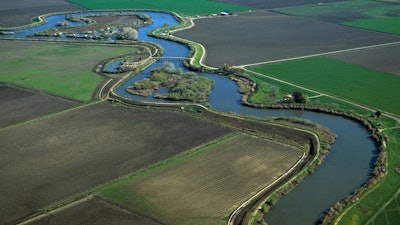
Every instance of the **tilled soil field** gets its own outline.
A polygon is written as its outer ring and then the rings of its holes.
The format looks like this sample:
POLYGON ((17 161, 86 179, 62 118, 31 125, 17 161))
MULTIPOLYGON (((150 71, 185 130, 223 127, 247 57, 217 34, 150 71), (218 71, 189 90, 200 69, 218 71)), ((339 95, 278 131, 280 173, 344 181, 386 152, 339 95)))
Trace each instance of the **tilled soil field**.
POLYGON ((79 11, 84 10, 84 8, 70 3, 64 0, 14 0, 12 1, 0 1, 0 27, 11 27, 24 25, 32 22, 32 18, 43 14, 55 12, 72 11, 79 11))
POLYGON ((0 197, 0 224, 11 224, 49 205, 107 182, 165 160, 175 155, 231 133, 228 129, 186 115, 169 112, 159 112, 116 106, 106 103, 96 103, 38 120, 0 130, 0 197))
POLYGON ((193 28, 181 31, 175 33, 176 36, 182 37, 203 44, 207 51, 206 64, 217 67, 222 67, 226 62, 230 65, 241 65, 289 58, 359 47, 391 42, 400 41, 400 37, 397 36, 362 30, 338 25, 304 19, 265 11, 254 11, 233 16, 199 19, 195 20, 195 25, 193 28))
MULTIPOLYGON (((214 0, 212 1, 219 2, 228 4, 232 4, 257 9, 268 9, 284 7, 288 7, 304 5, 315 4, 322 2, 322 1, 320 0, 298 0, 294 1, 290 0, 214 0)), ((332 2, 347 1, 345 0, 324 0, 323 2, 326 3, 332 2)))
POLYGON ((287 145, 261 138, 247 135, 238 135, 232 138, 214 144, 193 155, 166 166, 144 176, 135 177, 125 182, 119 187, 105 191, 105 198, 115 201, 115 193, 126 192, 122 200, 118 198, 117 202, 139 213, 155 219, 159 219, 167 224, 191 225, 196 224, 219 225, 224 223, 224 219, 243 202, 287 171, 300 157, 302 153, 300 149, 287 145))
POLYGON ((107 202, 99 198, 95 197, 87 201, 64 210, 60 213, 50 213, 46 216, 38 220, 28 223, 30 225, 63 225, 68 224, 81 225, 85 225, 89 224, 94 225, 120 225, 124 224, 135 225, 161 225, 161 224, 153 220, 121 208, 107 202))
POLYGON ((343 61, 362 66, 367 68, 385 72, 393 74, 400 76, 400 43, 399 45, 382 47, 362 50, 360 51, 355 51, 344 53, 330 55, 327 57, 343 61))
POLYGON ((41 117, 46 115, 55 113, 71 108, 81 105, 81 104, 76 102, 70 101, 65 99, 44 94, 37 92, 27 90, 3 85, 0 85, 0 128, 8 126, 41 117))

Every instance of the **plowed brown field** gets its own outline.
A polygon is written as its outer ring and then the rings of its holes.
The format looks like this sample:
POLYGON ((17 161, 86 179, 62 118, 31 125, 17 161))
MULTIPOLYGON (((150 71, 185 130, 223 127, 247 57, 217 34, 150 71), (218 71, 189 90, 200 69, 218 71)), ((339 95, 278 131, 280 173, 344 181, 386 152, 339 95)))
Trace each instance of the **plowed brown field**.
POLYGON ((232 131, 218 126, 189 116, 170 112, 158 112, 134 109, 102 103, 98 103, 80 108, 0 130, 0 197, 0 224, 13 223, 23 217, 35 212, 48 205, 130 173, 137 171, 225 135, 232 131))
POLYGON ((103 192, 104 196, 134 211, 155 219, 159 219, 167 224, 173 224, 188 225, 197 224, 218 225, 223 224, 225 219, 241 204, 256 193, 279 177, 299 160, 302 153, 298 148, 257 137, 245 135, 238 135, 214 144, 202 150, 198 153, 144 176, 136 177, 118 187, 112 187, 103 192), (125 193, 123 198, 115 198, 115 193, 125 193))
POLYGON ((78 6, 70 3, 64 0, 16 0, 8 1, 2 0, 4 1, 0 1, 0 27, 10 27, 19 26, 31 23, 32 18, 43 14, 56 12, 73 11, 77 11, 84 10, 84 8, 78 6))
POLYGON ((199 19, 194 20, 195 26, 189 29, 177 32, 174 35, 203 44, 207 52, 205 63, 212 66, 220 67, 227 63, 231 65, 241 65, 283 59, 360 47, 373 45, 397 41, 400 41, 400 37, 391 35, 368 31, 295 17, 264 11, 254 11, 233 16, 199 19))

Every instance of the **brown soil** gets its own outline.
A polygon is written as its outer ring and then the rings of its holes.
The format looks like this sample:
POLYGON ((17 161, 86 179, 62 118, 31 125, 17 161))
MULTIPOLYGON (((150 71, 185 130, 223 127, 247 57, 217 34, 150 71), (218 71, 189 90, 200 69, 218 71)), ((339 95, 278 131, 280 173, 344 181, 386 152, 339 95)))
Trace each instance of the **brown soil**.
POLYGON ((28 24, 32 22, 32 18, 48 13, 70 11, 81 11, 86 9, 70 3, 64 0, 34 0, 36 1, 28 0, 14 0, 12 1, 0 1, 0 27, 12 27, 24 25, 28 24))
POLYGON ((219 225, 224 224, 224 219, 243 202, 280 176, 296 163, 302 154, 301 150, 295 147, 266 139, 258 137, 241 134, 211 145, 197 153, 145 175, 127 181, 114 192, 126 192, 126 201, 133 201, 125 205, 142 214, 162 221, 168 224, 191 225, 196 224, 219 225), (131 198, 127 196, 143 196, 143 198, 131 198))
POLYGON ((263 11, 244 13, 237 16, 200 19, 195 20, 195 27, 174 33, 174 35, 203 44, 207 51, 206 64, 217 67, 222 67, 226 62, 230 65, 240 65, 295 57, 365 46, 397 41, 400 40, 399 36, 384 34, 347 27, 295 17, 263 11))
POLYGON ((363 50, 337 54, 333 55, 330 55, 327 57, 347 62, 358 65, 363 66, 367 68, 385 72, 393 74, 400 76, 400 65, 399 61, 400 55, 400 44, 395 46, 389 46, 363 50))
POLYGON ((42 208, 68 197, 77 194, 125 175, 142 169, 227 134, 232 132, 225 128, 185 115, 169 112, 157 112, 150 110, 142 110, 116 106, 106 103, 98 103, 24 124, 14 127, 0 130, 0 157, 3 161, 0 165, 0 180, 2 180, 0 187, 0 224, 6 224, 13 223, 28 215, 36 212, 42 208))
POLYGON ((59 213, 50 213, 45 217, 28 224, 31 225, 64 225, 66 224, 83 225, 89 224, 94 225, 119 225, 123 224, 138 225, 160 225, 160 223, 145 217, 126 210, 118 207, 103 200, 97 197, 96 197, 70 208, 66 209, 59 213))
POLYGON ((334 2, 347 1, 345 0, 298 0, 294 1, 290 0, 214 0, 212 1, 243 6, 256 9, 268 9, 284 7, 288 7, 304 5, 316 4, 322 2, 327 3, 332 2, 334 2))
POLYGON ((18 88, 2 85, 0 85, 0 128, 10 126, 19 123, 37 118, 50 114, 56 113, 71 108, 81 105, 80 103, 75 102, 53 96, 18 88))

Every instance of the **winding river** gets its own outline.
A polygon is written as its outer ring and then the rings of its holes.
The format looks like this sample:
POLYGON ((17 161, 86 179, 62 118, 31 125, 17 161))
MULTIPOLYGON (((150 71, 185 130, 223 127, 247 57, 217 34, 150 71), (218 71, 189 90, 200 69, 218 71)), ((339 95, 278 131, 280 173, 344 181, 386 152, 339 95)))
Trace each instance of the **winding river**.
MULTIPOLYGON (((241 98, 236 83, 224 77, 211 74, 201 74, 215 81, 215 87, 209 99, 209 104, 217 110, 259 117, 276 117, 280 116, 305 118, 328 127, 332 131, 337 134, 337 138, 323 164, 312 174, 306 177, 300 185, 282 198, 265 218, 269 225, 313 225, 323 216, 325 211, 336 202, 344 198, 365 183, 372 173, 373 163, 377 155, 377 147, 371 138, 369 132, 361 125, 351 120, 333 115, 297 110, 271 110, 250 108, 241 105, 241 98)), ((151 12, 139 12, 135 12, 145 14, 154 18, 154 24, 139 29, 139 40, 156 43, 162 46, 165 50, 164 56, 181 57, 188 57, 189 49, 184 45, 169 41, 148 37, 147 33, 162 26, 167 23, 172 27, 180 23, 170 14, 151 12)), ((117 94, 125 97, 148 101, 161 101, 148 97, 142 97, 134 96, 126 92, 126 87, 134 82, 150 75, 151 69, 162 66, 162 62, 156 62, 139 75, 131 78, 117 89, 117 94)), ((24 38, 34 30, 38 31, 54 27, 56 23, 64 20, 64 15, 47 17, 49 23, 45 25, 26 30, 19 34, 13 35, 17 38, 24 38)), ((174 62, 176 68, 181 68, 186 71, 181 62, 174 62)), ((80 13, 80 15, 88 15, 88 13, 80 13)))

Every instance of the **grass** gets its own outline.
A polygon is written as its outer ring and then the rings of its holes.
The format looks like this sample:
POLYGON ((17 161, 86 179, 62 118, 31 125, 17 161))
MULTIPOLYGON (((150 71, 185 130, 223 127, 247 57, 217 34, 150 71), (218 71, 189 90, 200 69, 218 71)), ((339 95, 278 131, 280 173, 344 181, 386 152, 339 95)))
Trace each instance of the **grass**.
POLYGON ((400 78, 393 75, 338 61, 326 58, 317 57, 308 59, 287 62, 264 66, 249 68, 252 70, 279 79, 311 89, 316 91, 352 101, 398 115, 400 115, 400 105, 395 103, 400 97, 400 93, 397 89, 400 85, 400 78))
POLYGON ((370 30, 387 33, 391 34, 400 35, 400 17, 391 17, 387 18, 377 19, 368 20, 364 20, 347 23, 344 23, 344 25, 350 26, 358 28, 370 30))
POLYGON ((21 86, 81 101, 90 101, 95 88, 103 81, 103 77, 92 72, 96 64, 107 58, 127 54, 132 52, 132 48, 88 45, 70 44, 41 43, 29 42, 17 42, 3 41, 0 47, 0 56, 2 59, 0 62, 0 82, 10 83, 21 86))
POLYGON ((307 17, 318 20, 337 23, 342 23, 351 22, 359 20, 366 20, 383 18, 400 16, 400 5, 380 1, 366 0, 355 0, 351 1, 346 1, 327 3, 283 8, 276 9, 276 11, 287 14, 299 16, 307 17))
POLYGON ((218 13, 222 11, 240 12, 249 10, 249 8, 220 3, 208 0, 187 0, 183 1, 169 0, 122 0, 113 1, 105 0, 69 0, 70 2, 92 10, 101 9, 146 9, 167 11, 174 12, 185 15, 203 15, 215 13, 218 13))
POLYGON ((100 191, 100 196, 148 217, 162 221, 168 224, 207 224, 211 225, 223 223, 232 211, 241 203, 257 191, 272 181, 296 162, 301 153, 297 148, 267 140, 262 138, 240 134, 221 139, 184 156, 167 162, 147 173, 129 178, 114 185, 107 187, 100 191))
POLYGON ((382 208, 384 204, 388 202, 400 187, 400 183, 398 181, 400 175, 395 172, 395 168, 400 166, 400 156, 398 153, 398 147, 400 144, 400 128, 395 129, 384 130, 384 134, 390 135, 391 139, 387 144, 388 162, 388 173, 383 181, 374 189, 367 194, 344 214, 338 225, 360 225, 364 224, 373 225, 385 225, 398 224, 399 220, 399 202, 395 199, 399 199, 399 194, 391 201, 397 203, 397 213, 391 212, 391 207, 394 204, 390 204, 386 207, 382 208))
POLYGON ((311 92, 305 91, 296 87, 281 83, 281 82, 274 80, 264 76, 252 73, 247 73, 246 76, 247 76, 252 80, 257 83, 257 88, 256 92, 252 95, 250 97, 250 102, 256 104, 264 104, 268 103, 271 98, 270 94, 271 90, 273 87, 277 87, 279 91, 278 95, 277 96, 274 100, 274 101, 278 100, 282 100, 285 95, 290 94, 291 94, 296 91, 299 91, 308 96, 313 96, 317 94, 311 92))

